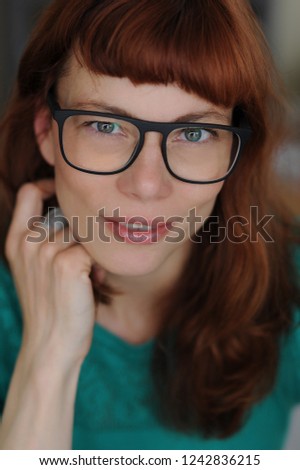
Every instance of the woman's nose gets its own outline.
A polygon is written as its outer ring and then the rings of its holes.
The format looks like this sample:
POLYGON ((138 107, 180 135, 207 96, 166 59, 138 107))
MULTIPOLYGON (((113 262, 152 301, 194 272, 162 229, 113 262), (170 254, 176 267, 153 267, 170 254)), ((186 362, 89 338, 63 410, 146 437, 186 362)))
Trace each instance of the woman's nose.
POLYGON ((164 199, 170 194, 172 186, 173 177, 169 174, 164 162, 161 148, 162 136, 155 132, 148 132, 145 136, 144 144, 134 163, 126 170, 118 175, 117 185, 119 190, 128 197, 144 200, 164 199))

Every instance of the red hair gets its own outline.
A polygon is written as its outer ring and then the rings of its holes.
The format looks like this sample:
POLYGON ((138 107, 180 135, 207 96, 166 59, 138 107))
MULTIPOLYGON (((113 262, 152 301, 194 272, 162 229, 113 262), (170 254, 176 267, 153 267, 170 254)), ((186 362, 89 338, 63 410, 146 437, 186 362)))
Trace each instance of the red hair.
POLYGON ((249 408, 271 390, 275 380, 279 353, 279 338, 288 331, 292 321, 292 308, 298 297, 290 251, 292 227, 290 218, 274 195, 273 155, 283 136, 283 112, 282 89, 261 31, 254 14, 245 0, 151 0, 54 0, 39 21, 21 61, 16 89, 1 127, 1 199, 3 206, 1 237, 2 251, 17 191, 24 182, 53 175, 53 169, 41 158, 33 132, 33 121, 36 108, 46 105, 47 93, 68 70, 68 60, 73 52, 82 64, 95 73, 128 78, 134 83, 168 84, 175 83, 184 89, 219 105, 243 108, 253 129, 253 136, 235 171, 226 181, 217 201, 213 214, 218 216, 220 225, 225 226, 232 216, 249 218, 250 206, 258 206, 262 215, 269 214, 275 215, 267 230, 276 243, 265 243, 255 226, 236 226, 236 237, 247 235, 249 239, 243 243, 234 243, 227 238, 221 243, 212 244, 204 231, 202 244, 193 244, 190 257, 177 284, 158 305, 164 319, 156 344, 153 360, 153 378, 157 388, 157 413, 168 426, 187 431, 196 429, 206 435, 229 436, 241 426, 249 408))

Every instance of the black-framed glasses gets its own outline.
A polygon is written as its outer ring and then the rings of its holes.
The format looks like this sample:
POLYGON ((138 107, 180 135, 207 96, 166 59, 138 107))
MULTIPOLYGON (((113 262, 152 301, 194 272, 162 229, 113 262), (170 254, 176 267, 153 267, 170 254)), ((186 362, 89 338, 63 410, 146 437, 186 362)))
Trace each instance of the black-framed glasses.
POLYGON ((48 95, 48 102, 53 118, 57 122, 59 129, 59 138, 61 153, 67 164, 80 171, 92 174, 107 175, 116 174, 125 170, 133 164, 143 147, 146 132, 158 132, 162 135, 161 146, 162 156, 166 167, 170 174, 179 180, 194 184, 209 184, 222 181, 232 173, 241 154, 244 145, 251 135, 251 130, 246 124, 242 127, 234 127, 220 124, 187 122, 158 122, 146 121, 118 115, 93 111, 66 109, 61 109, 51 91, 48 95))

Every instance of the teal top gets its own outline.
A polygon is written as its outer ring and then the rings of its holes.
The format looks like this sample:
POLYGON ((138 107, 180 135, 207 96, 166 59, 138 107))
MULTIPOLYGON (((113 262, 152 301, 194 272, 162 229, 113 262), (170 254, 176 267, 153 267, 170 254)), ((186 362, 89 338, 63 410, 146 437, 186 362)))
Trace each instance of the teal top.
MULTIPOLYGON (((73 449, 112 449, 144 450, 148 449, 215 450, 234 450, 279 449, 283 447, 291 411, 294 405, 300 402, 300 322, 298 323, 283 344, 276 384, 271 393, 252 409, 250 415, 241 430, 228 439, 204 439, 198 435, 189 435, 169 430, 158 422, 152 410, 154 391, 150 376, 149 369, 154 342, 150 341, 141 345, 132 345, 96 324, 91 349, 82 367, 80 375, 75 407, 75 418, 73 440, 73 449)), ((2 412, 9 384, 20 345, 22 328, 20 308, 12 279, 6 267, 0 261, 0 368, 0 412, 2 412)), ((300 319, 300 311, 296 316, 300 319)))

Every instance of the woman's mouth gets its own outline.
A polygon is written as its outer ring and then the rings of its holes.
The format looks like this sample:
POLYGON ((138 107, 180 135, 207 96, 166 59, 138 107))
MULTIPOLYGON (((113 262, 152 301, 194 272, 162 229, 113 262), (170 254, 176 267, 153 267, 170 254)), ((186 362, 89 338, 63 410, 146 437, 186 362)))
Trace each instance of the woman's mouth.
POLYGON ((117 241, 125 243, 138 244, 148 244, 155 243, 164 238, 171 228, 171 224, 163 221, 154 219, 154 221, 146 224, 143 222, 148 219, 143 218, 142 223, 137 216, 135 222, 133 217, 127 219, 132 222, 125 222, 112 218, 104 218, 104 222, 109 228, 117 241))

